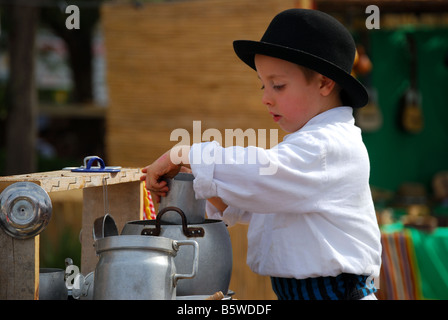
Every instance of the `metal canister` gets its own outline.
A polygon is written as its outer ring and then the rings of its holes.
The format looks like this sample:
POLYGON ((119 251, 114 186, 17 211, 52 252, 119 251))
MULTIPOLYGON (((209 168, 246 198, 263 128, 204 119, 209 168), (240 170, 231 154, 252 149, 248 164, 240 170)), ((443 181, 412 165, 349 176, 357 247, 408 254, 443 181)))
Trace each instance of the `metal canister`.
POLYGON ((110 236, 99 239, 95 242, 96 252, 100 256, 95 271, 95 282, 93 296, 93 300, 171 300, 176 298, 176 288, 178 280, 192 278, 196 275, 198 267, 198 246, 196 241, 192 240, 178 241, 163 237, 155 236, 123 235, 119 236, 110 236), (180 246, 189 245, 194 247, 192 272, 187 274, 177 274, 174 259, 180 246))
POLYGON ((66 286, 65 279, 65 270, 57 268, 40 268, 39 273, 39 300, 67 300, 68 296, 68 290, 66 286))
MULTIPOLYGON (((159 211, 167 207, 175 207, 181 209, 184 213, 188 224, 195 224, 204 222, 205 218, 205 213, 206 199, 197 199, 193 187, 194 176, 190 173, 181 172, 171 179, 166 179, 169 190, 166 197, 162 197, 159 206, 159 211)), ((177 224, 182 224, 182 221, 179 215, 175 212, 168 212, 163 216, 162 221, 177 224)))

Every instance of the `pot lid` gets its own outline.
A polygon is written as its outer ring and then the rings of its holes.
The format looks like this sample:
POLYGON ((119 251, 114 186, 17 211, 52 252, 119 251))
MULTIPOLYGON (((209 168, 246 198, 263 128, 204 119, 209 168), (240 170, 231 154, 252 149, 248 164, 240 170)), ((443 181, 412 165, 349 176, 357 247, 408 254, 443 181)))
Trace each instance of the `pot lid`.
POLYGON ((52 213, 52 206, 50 197, 45 190, 35 183, 31 182, 17 182, 7 187, 0 195, 0 223, 6 233, 15 238, 22 239, 30 238, 35 236, 42 232, 49 223, 52 213))
POLYGON ((151 250, 162 251, 169 254, 176 256, 178 248, 177 244, 175 240, 164 237, 157 236, 129 235, 121 235, 119 236, 112 236, 101 238, 95 241, 95 246, 97 254, 110 250, 124 250, 128 249, 133 250, 139 249, 140 250, 151 250))

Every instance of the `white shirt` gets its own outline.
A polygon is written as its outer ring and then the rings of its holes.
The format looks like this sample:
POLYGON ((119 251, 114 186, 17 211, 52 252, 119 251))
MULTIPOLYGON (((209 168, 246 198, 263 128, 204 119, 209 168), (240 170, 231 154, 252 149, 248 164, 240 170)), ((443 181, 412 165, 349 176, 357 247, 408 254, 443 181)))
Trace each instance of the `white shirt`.
POLYGON ((266 150, 253 147, 235 147, 223 148, 216 142, 194 144, 190 151, 191 168, 195 177, 194 186, 197 198, 205 199, 217 196, 230 206, 222 213, 208 203, 207 214, 212 219, 222 219, 231 226, 238 222, 249 223, 247 263, 254 272, 263 275, 301 279, 309 277, 335 276, 341 273, 348 273, 378 276, 381 262, 380 232, 377 222, 369 185, 369 174, 370 168, 368 154, 362 139, 360 129, 355 126, 351 107, 338 107, 317 115, 299 130, 286 136, 283 141, 273 148, 266 150), (260 174, 260 168, 267 166, 267 158, 271 167, 276 169, 274 174, 260 174), (258 153, 256 163, 248 160, 249 153, 255 148, 258 153), (202 154, 200 162, 198 156, 202 154))

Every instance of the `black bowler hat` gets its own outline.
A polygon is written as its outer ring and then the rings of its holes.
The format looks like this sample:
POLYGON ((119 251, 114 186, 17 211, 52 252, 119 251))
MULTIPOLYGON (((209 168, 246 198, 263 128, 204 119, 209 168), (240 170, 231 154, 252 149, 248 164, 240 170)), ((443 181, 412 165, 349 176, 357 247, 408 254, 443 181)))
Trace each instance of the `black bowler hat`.
POLYGON ((327 14, 316 10, 304 9, 288 9, 274 17, 260 41, 242 40, 234 40, 234 49, 238 57, 252 68, 256 69, 254 61, 255 54, 260 54, 282 59, 298 64, 313 70, 333 80, 341 86, 341 99, 344 104, 356 108, 365 106, 368 101, 368 95, 366 89, 358 80, 351 76, 351 72, 355 56, 356 49, 354 41, 348 30, 334 18, 327 14))

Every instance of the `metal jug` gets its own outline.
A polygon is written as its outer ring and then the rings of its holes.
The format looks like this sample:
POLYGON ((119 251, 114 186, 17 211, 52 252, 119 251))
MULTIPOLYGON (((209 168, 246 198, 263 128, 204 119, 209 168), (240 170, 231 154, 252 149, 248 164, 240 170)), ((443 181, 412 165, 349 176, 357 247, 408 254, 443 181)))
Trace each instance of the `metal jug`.
POLYGON ((119 236, 110 236, 99 239, 95 242, 96 252, 100 256, 95 271, 95 282, 93 296, 93 300, 106 300, 110 299, 121 300, 143 300, 147 299, 154 300, 172 300, 176 298, 176 287, 178 279, 187 279, 195 277, 198 267, 198 243, 193 240, 178 241, 163 237, 154 236, 123 235, 119 236), (180 247, 185 245, 194 246, 193 261, 193 271, 189 274, 177 274, 174 259, 180 247))
MULTIPOLYGON (((166 179, 169 190, 166 197, 162 197, 159 206, 159 210, 169 207, 175 207, 181 209, 184 213, 189 224, 203 223, 205 219, 205 213, 206 199, 196 199, 195 193, 193 187, 194 176, 190 173, 181 172, 171 179, 166 179)), ((181 225, 182 221, 176 212, 168 212, 163 216, 162 221, 181 225)))

